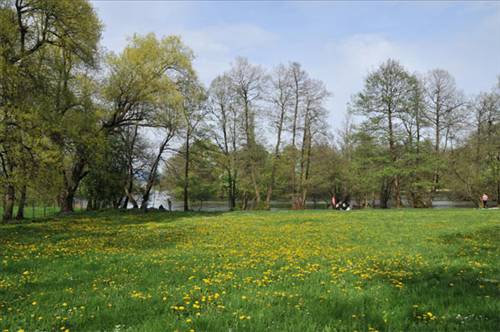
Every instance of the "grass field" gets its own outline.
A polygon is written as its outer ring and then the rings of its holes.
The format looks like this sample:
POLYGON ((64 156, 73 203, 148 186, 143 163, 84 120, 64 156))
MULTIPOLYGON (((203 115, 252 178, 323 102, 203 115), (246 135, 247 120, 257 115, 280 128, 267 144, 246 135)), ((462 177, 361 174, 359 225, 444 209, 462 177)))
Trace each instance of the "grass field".
POLYGON ((451 209, 447 210, 374 210, 342 212, 332 211, 201 213, 149 213, 145 215, 124 212, 83 214, 29 224, 0 226, 0 328, 15 331, 269 331, 497 331, 500 327, 500 210, 451 209))

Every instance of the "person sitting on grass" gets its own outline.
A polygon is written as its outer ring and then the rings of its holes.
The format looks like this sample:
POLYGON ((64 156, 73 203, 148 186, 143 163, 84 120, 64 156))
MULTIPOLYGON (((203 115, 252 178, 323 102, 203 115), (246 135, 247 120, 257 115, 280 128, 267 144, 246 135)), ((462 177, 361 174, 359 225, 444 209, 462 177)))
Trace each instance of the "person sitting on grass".
POLYGON ((485 193, 484 193, 481 198, 483 204, 483 208, 487 208, 488 199, 489 199, 488 195, 485 193))
POLYGON ((340 201, 335 205, 335 209, 340 210, 344 210, 344 211, 348 210, 352 210, 351 209, 348 199, 343 199, 345 200, 340 201))

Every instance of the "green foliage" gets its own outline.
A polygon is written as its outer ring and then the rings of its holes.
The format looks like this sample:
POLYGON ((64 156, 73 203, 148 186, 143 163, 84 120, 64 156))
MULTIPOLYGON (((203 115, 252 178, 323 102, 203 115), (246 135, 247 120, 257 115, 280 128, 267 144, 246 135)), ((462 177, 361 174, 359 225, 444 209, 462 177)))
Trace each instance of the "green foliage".
POLYGON ((81 133, 88 133, 86 124, 92 125, 96 121, 88 113, 92 111, 91 100, 87 92, 93 91, 89 72, 96 63, 97 45, 100 36, 101 24, 87 0, 71 1, 2 1, 0 8, 1 23, 0 36, 0 85, 1 89, 0 104, 0 144, 2 171, 2 183, 7 196, 5 201, 6 213, 3 218, 7 220, 12 218, 10 211, 17 192, 26 186, 29 178, 40 178, 48 173, 40 169, 45 166, 64 169, 66 161, 72 153, 72 149, 81 149, 81 133))
MULTIPOLYGON (((223 175, 223 171, 218 167, 216 150, 215 146, 209 140, 197 140, 190 146, 190 165, 188 181, 189 198, 191 202, 213 200, 221 197, 223 181, 219 181, 223 175)), ((181 147, 180 151, 167 160, 166 165, 166 170, 163 175, 161 183, 162 187, 168 190, 176 200, 182 201, 184 196, 185 164, 184 147, 181 147)))
MULTIPOLYGON (((110 128, 131 125, 139 121, 149 121, 158 126, 178 119, 172 115, 182 107, 183 98, 177 86, 178 75, 185 77, 194 75, 191 67, 192 53, 181 41, 179 37, 171 36, 158 40, 155 34, 151 33, 144 36, 134 35, 121 54, 117 55, 112 53, 108 54, 106 61, 110 74, 106 79, 103 89, 103 97, 112 105, 106 110, 108 118, 104 126, 110 128)), ((175 124, 168 123, 168 127, 175 124)))
POLYGON ((82 182, 81 192, 83 197, 86 197, 89 202, 89 206, 95 209, 107 207, 117 207, 121 201, 123 194, 123 189, 126 185, 127 173, 127 161, 125 157, 123 141, 119 141, 118 137, 111 136, 105 141, 101 143, 97 160, 91 163, 89 167, 89 172, 82 182))
POLYGON ((12 219, 13 205, 23 205, 23 192, 46 202, 58 198, 63 211, 71 211, 75 194, 82 195, 100 206, 116 205, 122 200, 135 202, 138 193, 142 194, 142 205, 145 209, 167 151, 177 148, 185 155, 176 155, 169 161, 177 178, 167 180, 168 187, 176 198, 190 190, 192 201, 227 197, 232 210, 239 200, 243 208, 269 208, 270 200, 290 200, 293 208, 302 209, 308 199, 329 201, 332 195, 354 199, 359 205, 368 206, 380 200, 382 206, 401 206, 404 201, 414 207, 429 207, 434 196, 442 195, 475 201, 484 190, 497 200, 500 195, 500 154, 499 139, 500 85, 466 104, 451 75, 443 69, 432 70, 422 80, 395 60, 388 59, 366 77, 362 90, 353 97, 349 112, 362 117, 361 123, 344 133, 344 142, 338 146, 332 142, 328 128, 325 102, 330 95, 323 82, 310 78, 300 64, 279 65, 271 73, 243 58, 237 58, 230 70, 217 77, 207 93, 192 67, 193 53, 178 36, 157 37, 154 33, 132 36, 119 54, 98 52, 98 47, 103 27, 90 2, 85 0, 0 0, 0 189, 5 207, 4 219, 12 219), (466 110, 471 114, 471 128, 460 127, 466 110), (184 185, 182 158, 189 174, 184 185), (162 136, 157 140, 147 141, 152 134, 162 136), (276 136, 269 139, 268 129, 276 136))

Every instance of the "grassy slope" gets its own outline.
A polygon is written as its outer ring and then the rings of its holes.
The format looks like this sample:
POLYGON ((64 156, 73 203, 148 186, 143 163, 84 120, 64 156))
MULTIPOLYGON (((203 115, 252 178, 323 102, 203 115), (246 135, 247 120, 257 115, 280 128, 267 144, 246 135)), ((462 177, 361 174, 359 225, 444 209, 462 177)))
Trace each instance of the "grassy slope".
POLYGON ((374 210, 343 212, 330 211, 270 212, 209 214, 153 213, 142 215, 119 213, 86 214, 40 223, 0 226, 0 327, 11 331, 58 330, 82 331, 113 330, 148 331, 195 331, 286 330, 302 331, 369 330, 462 330, 466 331, 497 330, 500 325, 500 294, 498 281, 500 277, 500 212, 496 210, 374 210))

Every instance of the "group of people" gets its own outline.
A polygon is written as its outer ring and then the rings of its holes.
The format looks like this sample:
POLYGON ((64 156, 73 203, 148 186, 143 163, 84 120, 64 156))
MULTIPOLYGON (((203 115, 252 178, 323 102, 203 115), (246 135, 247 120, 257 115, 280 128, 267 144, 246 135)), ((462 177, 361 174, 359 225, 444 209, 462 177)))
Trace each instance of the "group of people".
MULTIPOLYGON (((347 211, 351 210, 351 206, 349 202, 348 198, 341 200, 337 201, 336 197, 334 196, 333 195, 331 199, 332 209, 338 210, 342 210, 347 211)), ((485 192, 481 197, 481 201, 483 205, 484 208, 487 208, 489 197, 485 192)), ((167 199, 168 209, 168 211, 172 211, 172 203, 170 199, 167 199)), ((160 205, 159 210, 162 211, 166 211, 165 207, 162 206, 164 205, 160 205)))
MULTIPOLYGON (((337 202, 336 196, 332 196, 331 202, 332 204, 332 208, 338 210, 351 210, 351 207, 349 203, 348 199, 341 200, 337 202)), ((486 192, 481 196, 481 200, 483 207, 483 208, 487 208, 489 197, 486 192)))
POLYGON ((332 204, 332 208, 338 210, 342 210, 347 211, 351 210, 351 207, 347 198, 343 200, 337 201, 335 196, 332 196, 331 202, 332 204))

